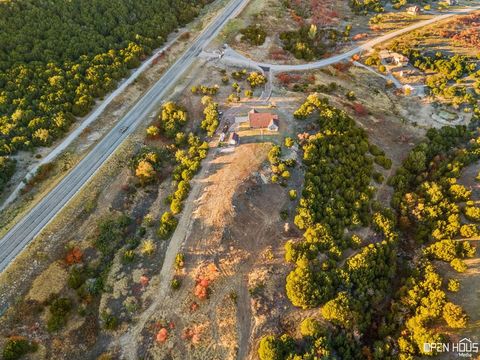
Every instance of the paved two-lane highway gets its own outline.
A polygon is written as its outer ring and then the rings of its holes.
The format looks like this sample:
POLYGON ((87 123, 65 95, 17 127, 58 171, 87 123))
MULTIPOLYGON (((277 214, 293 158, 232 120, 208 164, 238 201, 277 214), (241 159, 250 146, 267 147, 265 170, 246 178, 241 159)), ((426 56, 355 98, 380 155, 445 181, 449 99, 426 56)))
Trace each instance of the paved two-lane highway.
POLYGON ((92 150, 77 166, 66 175, 64 179, 7 233, 0 241, 0 271, 4 271, 12 261, 53 219, 78 192, 116 150, 129 134, 133 132, 142 121, 146 119, 149 114, 159 106, 173 86, 190 66, 201 51, 219 32, 229 19, 233 17, 247 4, 249 0, 232 0, 226 7, 202 32, 191 45, 160 79, 92 150))

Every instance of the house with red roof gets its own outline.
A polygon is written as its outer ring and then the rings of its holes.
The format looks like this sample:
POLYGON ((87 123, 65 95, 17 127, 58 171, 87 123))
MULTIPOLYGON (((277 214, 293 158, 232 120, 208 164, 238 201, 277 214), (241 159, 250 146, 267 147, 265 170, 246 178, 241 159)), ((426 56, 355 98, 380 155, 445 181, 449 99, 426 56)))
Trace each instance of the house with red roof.
POLYGON ((248 121, 251 129, 267 129, 271 131, 279 131, 279 120, 278 115, 273 114, 269 113, 259 113, 256 109, 252 109, 248 114, 248 121))

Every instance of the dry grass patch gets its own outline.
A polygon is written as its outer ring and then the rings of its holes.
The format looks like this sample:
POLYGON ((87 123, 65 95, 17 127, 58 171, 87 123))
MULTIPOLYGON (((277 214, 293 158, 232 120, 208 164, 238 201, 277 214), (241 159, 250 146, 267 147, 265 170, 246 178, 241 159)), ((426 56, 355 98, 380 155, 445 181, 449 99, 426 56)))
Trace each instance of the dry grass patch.
POLYGON ((29 292, 26 298, 28 300, 32 300, 40 302, 44 302, 52 295, 60 293, 67 281, 68 274, 64 267, 61 263, 61 261, 55 261, 46 269, 35 279, 29 292))

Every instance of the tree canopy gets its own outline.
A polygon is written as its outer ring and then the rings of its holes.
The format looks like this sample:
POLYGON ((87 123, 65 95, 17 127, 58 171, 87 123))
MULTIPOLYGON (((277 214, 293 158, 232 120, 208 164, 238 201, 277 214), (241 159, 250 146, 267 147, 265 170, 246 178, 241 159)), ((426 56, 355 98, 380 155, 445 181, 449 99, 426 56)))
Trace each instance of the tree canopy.
MULTIPOLYGON (((75 119, 86 115, 91 109, 97 98, 101 98, 114 89, 119 81, 128 74, 129 69, 135 68, 154 49, 164 43, 169 33, 194 18, 207 0, 143 0, 135 1, 117 0, 67 1, 55 0, 49 1, 20 0, 0 2, 0 100, 0 156, 11 154, 18 150, 49 145, 64 134, 75 119)), ((3 183, 11 177, 10 165, 0 164, 0 192, 3 183)))

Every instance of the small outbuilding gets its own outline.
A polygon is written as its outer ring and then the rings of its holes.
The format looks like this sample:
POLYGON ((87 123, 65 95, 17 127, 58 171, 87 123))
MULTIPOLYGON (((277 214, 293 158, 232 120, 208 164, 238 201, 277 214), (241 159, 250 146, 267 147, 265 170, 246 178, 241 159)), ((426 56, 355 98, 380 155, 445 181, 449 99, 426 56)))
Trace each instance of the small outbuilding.
POLYGON ((417 5, 413 6, 411 6, 407 8, 407 11, 408 13, 416 16, 420 14, 421 10, 421 8, 417 5))
POLYGON ((239 135, 235 132, 232 132, 230 136, 229 143, 229 144, 234 146, 239 144, 240 140, 240 139, 239 135))

